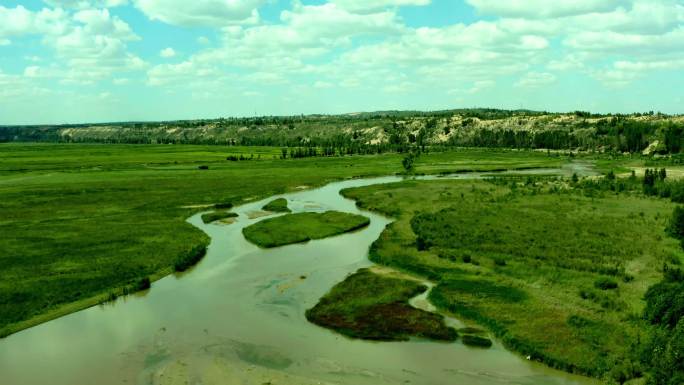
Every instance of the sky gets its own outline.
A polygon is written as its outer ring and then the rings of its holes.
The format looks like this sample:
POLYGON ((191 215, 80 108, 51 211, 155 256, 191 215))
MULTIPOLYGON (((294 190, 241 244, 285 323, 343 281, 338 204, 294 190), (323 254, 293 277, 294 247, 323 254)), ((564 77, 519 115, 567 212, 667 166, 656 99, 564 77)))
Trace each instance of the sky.
POLYGON ((328 114, 386 110, 433 110, 476 107, 562 111, 579 110, 620 113, 654 111, 684 114, 684 0, 207 0, 0 0, 0 124, 51 124, 188 119, 264 115, 328 114))

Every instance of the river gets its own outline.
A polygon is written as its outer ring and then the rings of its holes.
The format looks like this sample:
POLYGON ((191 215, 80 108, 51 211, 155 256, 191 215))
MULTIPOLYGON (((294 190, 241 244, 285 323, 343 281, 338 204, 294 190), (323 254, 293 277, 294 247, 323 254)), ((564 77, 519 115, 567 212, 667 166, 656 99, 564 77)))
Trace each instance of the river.
MULTIPOLYGON (((460 343, 439 343, 416 339, 408 342, 387 343, 352 340, 307 322, 303 313, 334 285, 359 268, 373 265, 367 258, 368 248, 391 220, 380 215, 358 209, 353 202, 339 195, 340 189, 399 181, 399 176, 336 182, 320 188, 285 194, 236 207, 239 216, 234 224, 202 224, 199 213, 187 220, 212 237, 207 256, 195 267, 184 274, 172 275, 153 283, 151 290, 77 312, 20 332, 0 340, 0 385, 175 384, 203 385, 218 384, 351 384, 355 385, 410 384, 461 384, 576 385, 597 384, 593 380, 556 371, 507 351, 497 341, 491 349, 469 348, 460 343), (257 215, 260 208, 275 197, 286 197, 293 212, 335 210, 366 215, 372 220, 370 226, 360 231, 317 241, 265 250, 248 243, 242 236, 241 229, 264 218, 257 215)), ((482 174, 462 174, 454 178, 481 178, 482 174)), ((537 170, 530 173, 557 172, 561 170, 537 170)))

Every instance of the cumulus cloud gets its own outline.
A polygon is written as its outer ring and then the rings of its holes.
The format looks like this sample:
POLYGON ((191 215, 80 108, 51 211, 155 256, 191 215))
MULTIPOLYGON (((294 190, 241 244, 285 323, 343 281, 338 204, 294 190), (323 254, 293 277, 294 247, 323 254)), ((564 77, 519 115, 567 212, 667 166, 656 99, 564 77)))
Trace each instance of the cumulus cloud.
POLYGON ((238 24, 254 24, 259 20, 258 7, 266 1, 264 0, 141 0, 135 0, 133 4, 152 20, 158 20, 168 24, 180 26, 203 26, 220 27, 238 24))
POLYGON ((107 9, 74 9, 72 13, 60 8, 53 9, 45 8, 36 12, 28 10, 21 6, 13 8, 0 7, 0 40, 29 35, 41 35, 43 44, 51 48, 59 62, 63 64, 61 70, 51 67, 48 72, 45 68, 29 67, 24 74, 28 77, 45 76, 53 76, 65 82, 87 83, 106 78, 115 72, 137 70, 144 68, 146 63, 141 59, 127 51, 127 42, 141 39, 132 30, 128 24, 119 18, 110 14, 107 9))
POLYGON ((518 81, 515 85, 516 87, 531 88, 536 88, 552 84, 556 81, 556 76, 550 73, 529 72, 518 81))
POLYGON ((408 6, 423 6, 431 4, 431 0, 332 0, 331 2, 335 4, 339 7, 353 12, 367 12, 389 7, 408 6))
POLYGON ((296 2, 293 9, 281 12, 281 23, 274 25, 262 25, 250 27, 233 26, 224 29, 223 43, 221 47, 209 49, 193 56, 187 62, 182 63, 183 71, 179 71, 179 66, 158 65, 148 72, 150 84, 159 85, 181 76, 191 77, 195 74, 217 71, 217 63, 241 67, 263 72, 286 73, 304 73, 317 71, 321 67, 305 64, 305 60, 317 57, 330 52, 337 47, 351 46, 351 39, 355 37, 375 35, 387 37, 401 33, 405 29, 397 18, 395 13, 387 11, 365 14, 352 13, 331 3, 313 6, 306 6, 296 2))
POLYGON ((20 5, 13 8, 7 8, 0 5, 0 41, 10 44, 12 37, 33 34, 56 35, 62 33, 68 29, 69 20, 66 12, 60 9, 46 9, 36 12, 30 11, 20 5))
POLYGON ((46 4, 54 7, 71 8, 81 9, 98 8, 108 8, 122 6, 128 4, 128 0, 43 0, 46 4))
POLYGON ((165 87, 165 91, 188 90, 188 94, 208 97, 229 89, 235 95, 260 87, 288 84, 284 89, 314 91, 318 89, 345 88, 391 94, 437 90, 478 97, 478 92, 496 87, 540 88, 554 84, 559 76, 581 75, 607 86, 627 85, 655 71, 681 71, 684 67, 684 4, 679 0, 510 0, 467 0, 480 14, 492 15, 485 20, 441 26, 413 27, 405 24, 398 9, 405 6, 430 6, 430 0, 330 0, 309 6, 294 0, 281 11, 279 20, 259 20, 259 8, 271 0, 43 0, 54 9, 30 10, 22 6, 0 7, 0 45, 12 45, 25 35, 40 36, 37 40, 55 54, 39 62, 24 64, 24 72, 16 75, 25 81, 38 82, 53 78, 64 82, 90 83, 105 79, 111 84, 121 85, 145 75, 149 85, 165 87), (127 4, 140 10, 150 19, 181 27, 212 27, 213 31, 203 30, 196 35, 196 52, 184 47, 183 62, 165 60, 178 55, 172 47, 151 46, 152 66, 132 53, 128 46, 141 39, 127 22, 107 8, 127 4))
POLYGON ((171 47, 167 47, 167 48, 161 50, 160 52, 160 56, 163 58, 171 58, 175 56, 176 54, 175 50, 172 48, 171 47))
POLYGON ((480 13, 492 14, 503 17, 522 18, 550 18, 571 16, 599 12, 607 12, 630 3, 626 0, 555 0, 551 1, 547 0, 465 0, 471 5, 477 9, 480 13))

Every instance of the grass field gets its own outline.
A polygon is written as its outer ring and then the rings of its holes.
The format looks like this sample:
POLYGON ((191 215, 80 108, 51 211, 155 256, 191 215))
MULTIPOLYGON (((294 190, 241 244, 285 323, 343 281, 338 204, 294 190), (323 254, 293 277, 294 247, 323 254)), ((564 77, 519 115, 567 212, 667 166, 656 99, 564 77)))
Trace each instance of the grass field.
POLYGON ((271 248, 290 244, 307 242, 311 240, 320 239, 360 229, 369 225, 371 220, 363 216, 333 211, 321 213, 306 212, 286 215, 260 221, 243 229, 243 234, 247 240, 263 248, 271 248))
MULTIPOLYGON (((148 277, 154 280, 172 272, 175 265, 197 246, 207 245, 208 240, 202 232, 185 222, 189 215, 217 204, 237 204, 293 190, 300 186, 318 186, 334 180, 355 177, 402 173, 401 154, 279 160, 280 148, 258 147, 165 145, 16 144, 0 144, 0 277, 0 337, 55 317, 99 303, 148 277), (227 161, 227 157, 237 155, 254 156, 253 160, 227 161)), ((463 169, 489 170, 503 168, 556 167, 566 160, 535 152, 485 150, 479 149, 423 154, 416 164, 416 172, 448 172, 463 169)))
POLYGON ((395 341, 407 340, 411 337, 422 337, 436 340, 453 341, 458 337, 455 330, 446 326, 442 316, 412 307, 407 302, 413 297, 426 291, 427 287, 416 281, 377 274, 367 269, 361 269, 338 284, 313 307, 306 312, 307 319, 311 322, 350 337, 372 340, 395 341))
POLYGON ((356 199, 360 207, 381 212, 396 218, 371 248, 371 258, 374 262, 426 277, 438 283, 430 294, 430 300, 439 308, 487 327, 511 348, 554 367, 619 381, 639 375, 639 364, 633 360, 632 344, 639 340, 647 329, 641 317, 646 289, 661 279, 663 263, 677 264, 684 259, 684 254, 677 241, 667 236, 665 230, 674 205, 668 201, 623 194, 610 193, 589 197, 573 190, 564 182, 517 183, 515 187, 483 181, 444 181, 407 181, 394 184, 373 186, 342 191, 346 197, 356 199))

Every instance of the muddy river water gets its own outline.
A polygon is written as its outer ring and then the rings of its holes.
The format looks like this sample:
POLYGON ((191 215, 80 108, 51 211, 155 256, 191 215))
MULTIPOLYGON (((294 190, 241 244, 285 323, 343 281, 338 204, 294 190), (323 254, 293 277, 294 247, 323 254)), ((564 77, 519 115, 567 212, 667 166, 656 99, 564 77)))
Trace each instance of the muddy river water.
MULTIPOLYGON (((391 220, 382 216, 357 209, 354 202, 340 196, 339 191, 344 188, 399 181, 398 176, 344 181, 329 184, 321 188, 280 195, 287 198, 294 212, 336 210, 362 214, 371 218, 370 226, 360 231, 318 241, 265 250, 248 243, 241 234, 242 228, 264 218, 253 215, 272 198, 243 205, 233 210, 240 215, 235 223, 204 225, 197 214, 188 220, 211 236, 211 244, 204 260, 186 274, 167 277, 153 284, 148 292, 122 298, 112 303, 89 308, 12 335, 0 341, 0 385, 153 384, 359 384, 466 384, 574 385, 595 384, 592 380, 556 371, 507 351, 498 343, 488 350, 467 347, 460 343, 438 343, 421 340, 395 343, 383 343, 352 340, 306 322, 304 312, 334 285, 359 268, 373 265, 367 258, 368 248, 391 220)), ((480 174, 464 174, 454 178, 479 178, 480 174)))

